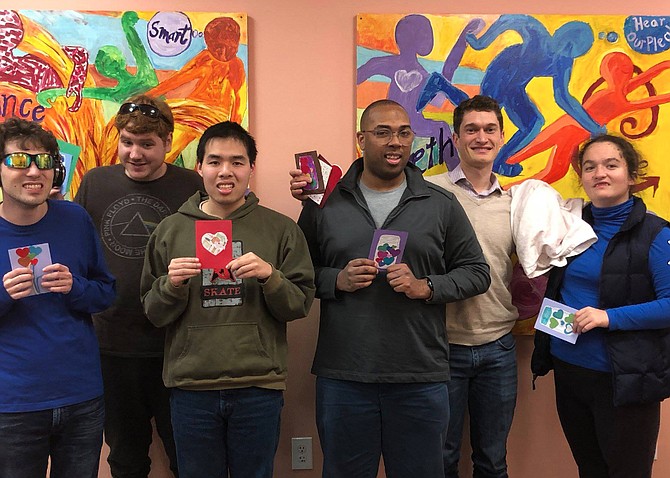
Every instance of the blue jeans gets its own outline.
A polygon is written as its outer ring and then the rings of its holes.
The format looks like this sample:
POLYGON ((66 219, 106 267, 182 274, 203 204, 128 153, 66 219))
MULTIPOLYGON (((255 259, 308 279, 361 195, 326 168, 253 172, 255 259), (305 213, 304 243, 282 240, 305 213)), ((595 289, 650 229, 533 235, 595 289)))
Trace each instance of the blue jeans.
POLYGON ((104 399, 100 397, 77 404, 43 411, 12 413, 0 413, 0 477, 23 478, 45 478, 48 460, 51 456, 51 478, 97 478, 102 441, 104 418, 104 399))
POLYGON ((507 478, 506 447, 507 439, 511 426, 517 397, 517 369, 514 337, 510 333, 493 342, 477 346, 466 346, 450 344, 450 357, 451 379, 448 383, 451 416, 444 454, 445 474, 447 478, 458 478, 458 468, 465 415, 468 410, 470 419, 470 441, 472 446, 473 476, 477 478, 507 478))
POLYGON ((324 456, 323 478, 376 478, 382 454, 387 478, 442 478, 444 474, 442 456, 442 449, 449 420, 448 393, 446 383, 363 383, 318 377, 316 392, 317 427, 324 456))
POLYGON ((171 412, 180 478, 227 478, 230 472, 230 478, 272 478, 274 458, 279 440, 281 410, 283 406, 283 391, 271 390, 252 387, 217 391, 193 391, 173 388, 171 392, 171 412))

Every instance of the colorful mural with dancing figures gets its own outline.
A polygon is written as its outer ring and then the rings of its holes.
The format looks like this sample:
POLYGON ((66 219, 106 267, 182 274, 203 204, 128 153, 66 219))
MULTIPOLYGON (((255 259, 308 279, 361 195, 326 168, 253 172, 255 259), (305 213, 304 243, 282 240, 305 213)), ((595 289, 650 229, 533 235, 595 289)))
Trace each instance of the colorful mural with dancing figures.
POLYGON ((454 168, 458 159, 450 137, 453 109, 461 100, 479 93, 495 97, 503 107, 505 143, 493 167, 504 188, 532 177, 550 183, 565 197, 586 197, 579 184, 574 155, 580 144, 595 134, 607 131, 631 139, 649 163, 646 178, 636 186, 651 211, 670 219, 670 168, 663 145, 670 128, 670 37, 670 17, 609 15, 420 15, 360 14, 357 23, 357 109, 359 117, 364 108, 376 99, 389 98, 399 102, 408 110, 417 137, 413 145, 412 161, 429 175, 454 168))
POLYGON ((134 12, 0 10, 0 121, 15 116, 40 122, 61 140, 81 148, 69 193, 74 195, 85 172, 95 167, 115 163, 118 135, 113 123, 118 107, 130 96, 141 93, 163 97, 172 108, 175 120, 173 148, 166 160, 187 167, 195 167, 195 141, 208 126, 224 120, 233 120, 248 128, 248 44, 246 15, 237 13, 173 12, 134 12))

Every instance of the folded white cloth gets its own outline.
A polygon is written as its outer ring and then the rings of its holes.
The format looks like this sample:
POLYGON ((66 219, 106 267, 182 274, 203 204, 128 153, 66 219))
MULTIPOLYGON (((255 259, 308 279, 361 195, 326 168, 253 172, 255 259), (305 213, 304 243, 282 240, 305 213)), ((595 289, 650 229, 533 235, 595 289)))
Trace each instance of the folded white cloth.
POLYGON ((530 179, 508 189, 512 197, 511 206, 511 225, 518 259, 526 275, 531 279, 543 274, 555 266, 564 266, 567 262, 567 258, 581 253, 598 239, 591 226, 580 218, 584 199, 576 198, 564 200, 555 189, 543 181, 530 179))

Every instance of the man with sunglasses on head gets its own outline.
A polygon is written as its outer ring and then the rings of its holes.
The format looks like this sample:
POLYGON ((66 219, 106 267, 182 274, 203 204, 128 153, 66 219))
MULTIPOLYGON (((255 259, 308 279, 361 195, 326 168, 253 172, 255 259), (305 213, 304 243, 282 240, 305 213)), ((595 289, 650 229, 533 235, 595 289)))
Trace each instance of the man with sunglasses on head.
POLYGON ((444 478, 442 451, 449 420, 447 381, 449 377, 449 356, 445 318, 445 303, 464 299, 485 292, 489 284, 489 270, 470 222, 453 194, 424 181, 420 169, 408 163, 413 137, 408 115, 401 105, 391 100, 378 100, 363 111, 357 138, 363 157, 354 162, 321 208, 311 201, 306 201, 298 222, 306 236, 316 273, 317 296, 321 299, 320 329, 312 371, 317 377, 316 394, 317 426, 324 455, 323 478, 375 478, 382 455, 388 476, 403 478, 444 478), (379 229, 406 232, 407 238, 401 262, 380 271, 369 255, 373 238, 382 233, 379 229))
POLYGON ((16 118, 10 118, 0 125, 0 187, 3 197, 0 207, 0 272, 2 279, 0 299, 0 477, 31 478, 46 475, 49 458, 52 478, 97 477, 104 421, 103 387, 98 348, 91 315, 110 306, 114 299, 114 278, 107 269, 99 240, 88 214, 80 206, 64 201, 48 200, 51 188, 63 182, 63 172, 56 138, 36 123, 16 118))
POLYGON ((75 198, 90 214, 102 240, 106 259, 117 280, 118 299, 111 308, 93 317, 100 345, 106 404, 105 439, 110 449, 108 460, 113 478, 146 478, 150 472, 151 462, 148 454, 152 438, 152 416, 169 459, 172 472, 178 477, 176 456, 169 411, 169 393, 162 381, 164 331, 153 326, 145 316, 140 301, 139 288, 145 248, 150 235, 161 220, 173 213, 192 195, 203 188, 200 176, 195 172, 165 162, 166 155, 171 150, 174 122, 171 110, 164 101, 145 95, 137 95, 122 104, 115 118, 115 125, 119 133, 118 164, 93 169, 85 175, 75 198))

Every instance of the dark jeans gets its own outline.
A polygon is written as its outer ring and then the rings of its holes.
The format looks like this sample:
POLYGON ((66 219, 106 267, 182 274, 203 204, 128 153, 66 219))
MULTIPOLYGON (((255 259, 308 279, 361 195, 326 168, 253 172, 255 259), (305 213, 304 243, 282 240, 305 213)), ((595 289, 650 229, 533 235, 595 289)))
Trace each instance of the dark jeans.
POLYGON ((113 478, 147 478, 151 465, 149 454, 153 431, 151 419, 155 419, 157 431, 162 440, 173 473, 177 477, 177 462, 170 415, 169 390, 164 387, 162 379, 162 357, 132 358, 101 355, 101 362, 105 393, 106 418, 105 423, 105 440, 110 449, 108 460, 113 478))
POLYGON ((517 398, 517 367, 514 336, 510 333, 493 342, 477 346, 467 346, 450 344, 450 361, 451 379, 447 384, 449 390, 450 420, 444 455, 445 467, 445 477, 450 478, 458 478, 458 470, 465 415, 469 412, 470 432, 470 441, 472 448, 473 472, 474 478, 507 478, 506 448, 507 440, 512 423, 517 398))
POLYGON ((317 377, 316 402, 317 425, 322 449, 324 454, 323 478, 373 478, 377 476, 381 456, 383 456, 387 478, 444 478, 442 451, 449 420, 448 393, 446 383, 362 383, 317 377))
POLYGON ((575 460, 578 466, 580 478, 650 478, 660 424, 660 401, 649 404, 614 407, 613 402, 612 377, 610 373, 594 371, 560 361, 554 357, 554 369, 557 409, 561 424, 575 460))
POLYGON ((59 408, 33 412, 9 413, 0 413, 0 478, 45 478, 48 460, 51 457, 51 478, 97 478, 104 418, 104 399, 101 397, 85 402, 59 408))
POLYGON ((180 473, 182 478, 265 478, 272 478, 274 459, 279 441, 281 410, 283 406, 283 391, 252 387, 248 388, 214 391, 193 391, 174 388, 171 392, 171 407, 180 473))

